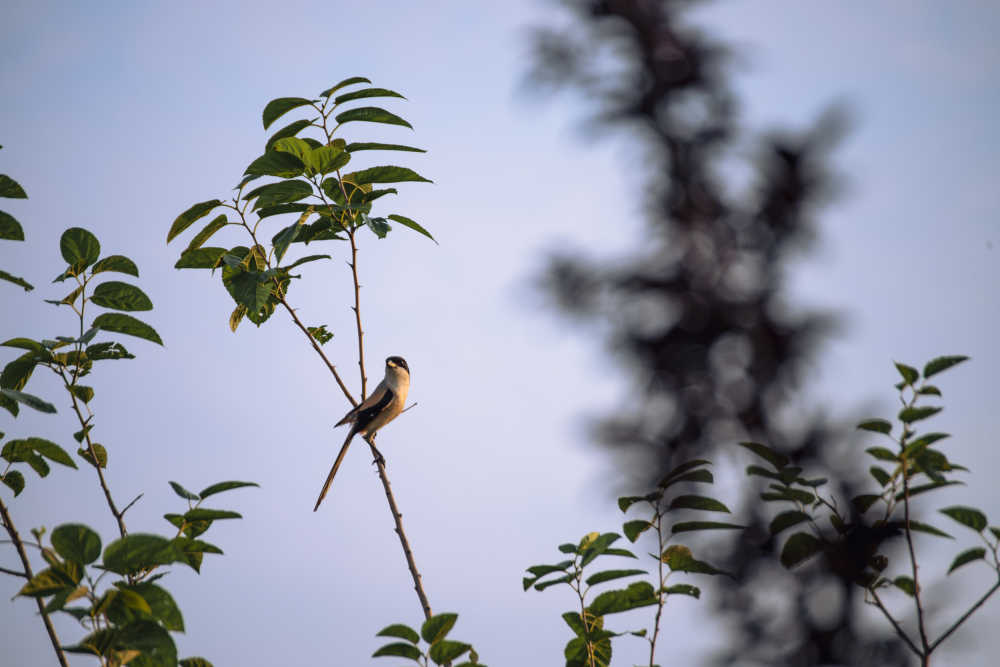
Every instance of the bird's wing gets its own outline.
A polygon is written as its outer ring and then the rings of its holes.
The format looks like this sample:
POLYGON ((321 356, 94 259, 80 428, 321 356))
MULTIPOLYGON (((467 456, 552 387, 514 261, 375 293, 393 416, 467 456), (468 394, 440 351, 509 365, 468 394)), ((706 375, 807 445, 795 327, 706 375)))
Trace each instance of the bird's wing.
MULTIPOLYGON (((374 418, 379 414, 392 402, 396 395, 390 388, 384 387, 380 397, 371 405, 365 407, 366 401, 360 406, 356 416, 354 430, 358 432, 364 431, 374 418)), ((372 398, 377 397, 373 392, 372 398)))
POLYGON ((353 422, 361 422, 362 424, 370 420, 372 415, 371 410, 374 406, 384 406, 386 400, 390 400, 392 393, 387 387, 385 380, 382 380, 372 393, 360 404, 347 413, 335 426, 339 426, 353 422), (363 412, 367 416, 364 420, 358 419, 363 412), (385 399, 387 391, 390 396, 390 399, 385 399))

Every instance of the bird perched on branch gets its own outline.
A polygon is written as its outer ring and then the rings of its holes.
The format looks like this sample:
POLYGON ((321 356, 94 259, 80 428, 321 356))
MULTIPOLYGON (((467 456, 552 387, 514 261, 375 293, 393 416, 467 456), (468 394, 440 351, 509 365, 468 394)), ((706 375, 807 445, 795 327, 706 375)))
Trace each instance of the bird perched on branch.
POLYGON ((350 430, 327 478, 314 508, 315 512, 323 500, 354 436, 360 434, 370 441, 378 430, 398 416, 403 410, 409 387, 410 375, 407 363, 401 356, 391 356, 386 359, 385 376, 372 393, 360 404, 347 413, 335 426, 351 423, 350 430))

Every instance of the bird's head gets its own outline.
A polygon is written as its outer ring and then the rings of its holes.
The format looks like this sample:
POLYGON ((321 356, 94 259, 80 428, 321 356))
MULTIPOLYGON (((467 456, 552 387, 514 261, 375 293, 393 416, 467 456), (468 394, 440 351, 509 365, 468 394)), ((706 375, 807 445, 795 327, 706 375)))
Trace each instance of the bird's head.
POLYGON ((405 359, 399 356, 391 356, 386 359, 386 372, 388 373, 392 371, 400 372, 401 368, 408 376, 409 372, 409 368, 405 359))

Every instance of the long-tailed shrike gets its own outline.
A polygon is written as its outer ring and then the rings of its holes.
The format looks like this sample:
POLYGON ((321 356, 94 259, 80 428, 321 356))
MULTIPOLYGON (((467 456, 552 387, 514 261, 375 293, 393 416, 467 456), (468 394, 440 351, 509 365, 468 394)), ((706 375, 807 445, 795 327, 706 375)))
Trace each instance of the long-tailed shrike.
POLYGON ((391 356, 386 359, 385 376, 372 393, 360 404, 349 412, 334 426, 352 423, 351 428, 327 478, 314 508, 315 512, 323 500, 354 436, 359 433, 366 437, 373 437, 377 431, 398 416, 403 410, 409 387, 410 375, 407 363, 401 356, 391 356))

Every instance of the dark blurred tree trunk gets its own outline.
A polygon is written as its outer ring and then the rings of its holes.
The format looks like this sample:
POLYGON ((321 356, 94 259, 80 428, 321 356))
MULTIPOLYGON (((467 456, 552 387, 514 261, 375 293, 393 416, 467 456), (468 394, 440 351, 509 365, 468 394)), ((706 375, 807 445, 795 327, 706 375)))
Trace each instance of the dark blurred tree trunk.
MULTIPOLYGON (((722 46, 678 18, 692 0, 578 0, 568 3, 578 17, 570 31, 538 30, 531 81, 540 88, 572 87, 597 107, 593 128, 625 128, 638 138, 645 158, 629 168, 644 189, 648 226, 633 255, 618 260, 588 261, 567 253, 552 258, 545 283, 565 311, 576 317, 605 323, 612 347, 634 378, 630 409, 600 420, 596 436, 610 447, 644 453, 645 465, 632 471, 650 481, 686 458, 711 457, 741 438, 758 440, 788 454, 813 473, 829 476, 832 488, 849 497, 857 493, 858 473, 841 453, 835 457, 829 434, 818 419, 788 414, 806 367, 833 319, 823 314, 792 312, 783 300, 784 265, 791 251, 812 240, 812 215, 831 192, 832 181, 825 167, 828 150, 844 129, 844 114, 828 111, 809 130, 762 136, 750 186, 742 189, 723 183, 720 167, 731 163, 736 131, 736 105, 726 77, 727 52, 722 46)), ((880 639, 859 626, 856 615, 858 587, 815 565, 789 574, 780 567, 767 531, 769 515, 746 483, 750 530, 723 545, 725 566, 739 576, 740 586, 719 587, 713 599, 734 629, 721 664, 810 665, 910 665, 903 648, 889 634, 880 639)))

